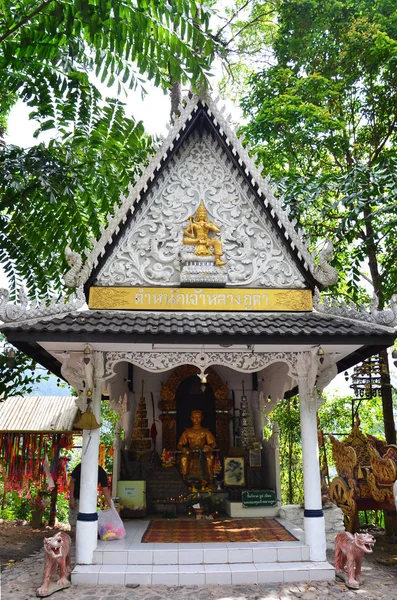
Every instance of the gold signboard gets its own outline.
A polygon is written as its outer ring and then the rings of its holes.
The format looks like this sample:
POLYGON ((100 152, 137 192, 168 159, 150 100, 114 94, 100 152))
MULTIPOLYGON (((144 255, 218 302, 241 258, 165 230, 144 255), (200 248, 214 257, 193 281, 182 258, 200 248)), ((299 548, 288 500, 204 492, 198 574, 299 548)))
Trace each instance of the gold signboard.
POLYGON ((206 288, 173 288, 151 287, 142 288, 134 287, 91 287, 89 297, 89 309, 140 310, 217 311, 257 311, 261 312, 274 311, 312 311, 312 294, 310 290, 266 289, 206 288))

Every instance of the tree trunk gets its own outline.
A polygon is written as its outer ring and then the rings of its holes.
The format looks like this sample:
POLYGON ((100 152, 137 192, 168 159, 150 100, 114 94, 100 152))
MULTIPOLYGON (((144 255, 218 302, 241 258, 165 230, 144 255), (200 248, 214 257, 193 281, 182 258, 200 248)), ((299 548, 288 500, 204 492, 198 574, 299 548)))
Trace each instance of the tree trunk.
MULTIPOLYGON (((388 444, 396 444, 396 434, 393 410, 392 388, 391 387, 389 366, 387 350, 383 350, 380 354, 381 380, 381 390, 383 414, 385 437, 388 444)), ((371 218, 371 213, 369 208, 364 208, 364 214, 366 222, 367 246, 367 253, 371 277, 376 295, 379 303, 378 307, 380 311, 384 306, 384 296, 382 286, 382 281, 378 266, 376 245, 369 241, 375 239, 371 218)))
POLYGON ((380 357, 381 379, 381 386, 382 402, 385 437, 388 444, 396 444, 396 434, 393 407, 392 388, 390 380, 390 375, 387 350, 382 350, 379 355, 380 357))
POLYGON ((181 85, 180 81, 174 81, 173 82, 171 78, 171 88, 170 92, 171 106, 171 121, 174 123, 175 117, 179 116, 182 98, 181 95, 181 85))
POLYGON ((57 504, 57 494, 58 496, 57 488, 57 484, 55 484, 55 486, 51 492, 50 514, 49 517, 49 526, 53 528, 56 524, 57 504))

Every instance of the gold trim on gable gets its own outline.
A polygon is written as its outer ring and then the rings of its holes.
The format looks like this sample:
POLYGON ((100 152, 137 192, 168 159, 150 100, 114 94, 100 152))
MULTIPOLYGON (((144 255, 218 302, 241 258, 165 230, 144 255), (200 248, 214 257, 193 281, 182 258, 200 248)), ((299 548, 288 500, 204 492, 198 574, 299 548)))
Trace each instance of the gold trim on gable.
POLYGON ((213 311, 227 311, 290 312, 311 312, 313 308, 311 290, 268 289, 205 288, 118 287, 90 287, 88 308, 100 310, 112 309, 117 310, 213 311))

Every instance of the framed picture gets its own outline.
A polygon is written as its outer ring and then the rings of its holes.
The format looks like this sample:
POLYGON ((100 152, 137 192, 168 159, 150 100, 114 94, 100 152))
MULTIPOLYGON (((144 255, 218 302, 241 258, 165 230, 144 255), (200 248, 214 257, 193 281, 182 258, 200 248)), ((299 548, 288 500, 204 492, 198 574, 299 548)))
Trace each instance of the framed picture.
POLYGON ((249 466, 252 467, 261 467, 261 450, 259 449, 252 449, 250 450, 249 451, 249 466))
POLYGON ((244 457, 225 457, 224 462, 224 486, 245 486, 244 457))

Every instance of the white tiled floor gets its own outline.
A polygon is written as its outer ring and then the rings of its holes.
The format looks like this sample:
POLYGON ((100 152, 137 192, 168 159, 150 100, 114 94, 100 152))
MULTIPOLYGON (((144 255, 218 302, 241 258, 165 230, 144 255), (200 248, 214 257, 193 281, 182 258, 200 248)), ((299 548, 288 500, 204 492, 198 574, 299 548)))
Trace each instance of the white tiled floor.
POLYGON ((309 562, 309 549, 304 543, 304 535, 302 531, 286 521, 278 519, 298 540, 289 542, 222 543, 162 544, 147 544, 140 542, 150 521, 130 521, 125 523, 127 536, 122 540, 108 542, 100 541, 94 555, 95 565, 77 565, 72 574, 72 584, 122 584, 135 583, 144 584, 187 585, 278 582, 328 580, 334 578, 334 569, 327 562, 321 563, 309 562))

